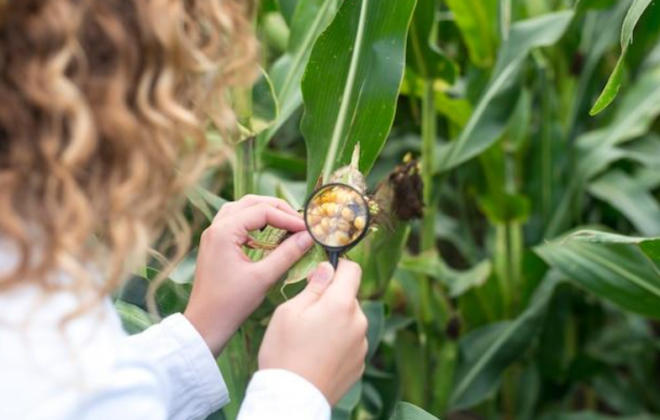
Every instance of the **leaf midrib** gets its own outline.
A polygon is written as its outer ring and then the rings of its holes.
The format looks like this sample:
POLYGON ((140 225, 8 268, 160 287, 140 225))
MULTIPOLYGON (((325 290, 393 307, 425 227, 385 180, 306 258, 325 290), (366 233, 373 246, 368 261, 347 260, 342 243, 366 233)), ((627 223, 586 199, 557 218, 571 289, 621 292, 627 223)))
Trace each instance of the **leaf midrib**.
POLYGON ((510 325, 505 329, 504 333, 500 335, 493 345, 489 348, 482 358, 478 361, 465 377, 465 379, 461 382, 459 384, 452 398, 454 404, 461 396, 470 385, 485 365, 502 346, 524 320, 526 320, 528 316, 524 315, 514 321, 510 321, 510 325))
POLYGON ((515 71, 516 67, 524 61, 526 54, 511 61, 506 67, 497 77, 489 87, 477 106, 458 140, 454 144, 449 150, 447 156, 439 167, 439 171, 447 170, 446 166, 450 163, 452 158, 462 149, 465 138, 469 137, 488 107, 489 102, 495 97, 501 85, 503 85, 510 75, 515 71))
POLYGON ((641 288, 653 294, 660 299, 660 289, 647 282, 642 278, 631 273, 621 268, 595 253, 586 249, 586 247, 578 247, 575 251, 576 253, 581 254, 586 258, 591 259, 608 269, 641 288))
POLYGON ((333 170, 339 145, 343 131, 352 97, 353 89, 355 84, 360 55, 362 50, 366 23, 367 10, 369 6, 369 0, 362 0, 360 14, 353 52, 344 90, 342 96, 342 100, 337 117, 337 122, 334 127, 329 149, 325 159, 323 174, 323 183, 327 183, 333 170))

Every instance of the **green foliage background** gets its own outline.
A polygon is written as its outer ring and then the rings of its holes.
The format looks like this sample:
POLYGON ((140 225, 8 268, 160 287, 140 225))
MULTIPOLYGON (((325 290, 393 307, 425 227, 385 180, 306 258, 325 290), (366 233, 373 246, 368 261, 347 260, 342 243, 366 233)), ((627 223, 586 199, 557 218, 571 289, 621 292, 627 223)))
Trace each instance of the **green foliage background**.
MULTIPOLYGON (((299 208, 318 178, 347 163, 357 141, 362 147, 360 165, 373 189, 410 152, 421 160, 425 208, 422 221, 397 221, 373 235, 350 255, 365 267, 361 296, 371 323, 369 361, 364 377, 333 411, 333 419, 555 419, 588 420, 613 418, 650 419, 660 415, 660 270, 660 207, 658 200, 660 176, 660 3, 646 0, 262 0, 255 21, 262 48, 263 75, 254 88, 233 92, 242 131, 232 167, 213 168, 190 194, 190 218, 198 226, 193 242, 223 202, 251 193, 281 196, 299 208)), ((232 403, 214 417, 233 420, 255 363, 259 342, 273 308, 283 300, 277 289, 232 341, 218 361, 233 395, 232 403)), ((144 290, 155 269, 148 269, 126 285, 116 304, 131 332, 141 331, 153 321, 144 310, 144 290)), ((163 316, 185 307, 194 268, 194 249, 158 293, 159 310, 163 316)), ((300 284, 286 290, 293 295, 300 284)))

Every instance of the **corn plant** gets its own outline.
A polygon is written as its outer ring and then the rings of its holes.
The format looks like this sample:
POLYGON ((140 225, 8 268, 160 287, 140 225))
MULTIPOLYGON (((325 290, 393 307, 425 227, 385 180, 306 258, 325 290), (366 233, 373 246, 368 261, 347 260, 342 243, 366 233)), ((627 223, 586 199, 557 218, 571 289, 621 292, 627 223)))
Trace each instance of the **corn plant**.
MULTIPOLYGON (((233 164, 211 168, 199 186, 189 192, 190 218, 197 227, 192 243, 223 203, 249 193, 279 196, 300 209, 311 191, 345 165, 367 179, 368 193, 381 209, 376 229, 347 255, 364 267, 360 298, 370 321, 368 367, 362 379, 333 410, 333 419, 430 420, 436 418, 597 420, 613 418, 660 419, 660 396, 658 344, 660 309, 660 170, 660 4, 646 0, 263 0, 254 21, 262 46, 262 74, 253 88, 231 93, 241 128, 235 139, 221 139, 210 129, 209 139, 235 145, 233 164)), ((315 247, 292 270, 229 344, 218 361, 232 393, 232 403, 215 417, 234 420, 250 375, 254 372, 260 339, 275 306, 304 287, 303 277, 326 255, 315 247)), ((116 304, 129 331, 140 331, 154 321, 144 310, 144 289, 154 269, 147 268, 124 288, 116 304)), ((179 264, 157 296, 161 316, 183 309, 189 292, 195 258, 195 250, 179 264)), ((287 233, 268 228, 254 234, 256 246, 245 251, 258 260, 287 233)))

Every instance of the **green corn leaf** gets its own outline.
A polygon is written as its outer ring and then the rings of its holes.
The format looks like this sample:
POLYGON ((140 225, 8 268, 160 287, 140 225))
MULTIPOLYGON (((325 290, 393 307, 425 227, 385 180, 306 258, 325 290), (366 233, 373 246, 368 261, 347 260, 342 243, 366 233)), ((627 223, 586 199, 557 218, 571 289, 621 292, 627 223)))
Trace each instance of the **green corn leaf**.
POLYGON ((447 0, 447 4, 454 15, 456 23, 467 46, 470 59, 476 66, 483 67, 487 67, 492 65, 495 57, 497 46, 497 30, 498 0, 447 0))
POLYGON ((511 321, 505 321, 487 325, 471 332, 462 338, 459 343, 460 349, 460 356, 458 369, 456 373, 456 381, 450 403, 453 410, 471 407, 485 400, 496 388, 500 383, 502 373, 509 365, 522 356, 529 345, 539 332, 543 321, 547 306, 560 279, 555 272, 551 272, 536 291, 528 308, 517 318, 511 321))
MULTIPOLYGON (((581 240, 560 240, 551 242, 536 248, 535 252, 551 266, 559 270, 577 284, 598 297, 612 302, 626 310, 654 318, 660 318, 660 276, 656 264, 643 252, 630 244, 618 242, 621 238, 601 235, 596 236, 575 233, 575 237, 591 237, 591 241, 608 239, 611 243, 592 243, 581 240)), ((657 253, 658 249, 656 241, 652 240, 646 245, 651 253, 657 253)), ((640 244, 648 242, 640 240, 640 244)))
POLYGON ((246 107, 250 110, 244 110, 248 115, 244 119, 239 117, 239 128, 240 134, 239 141, 243 141, 256 136, 269 128, 277 120, 279 113, 279 105, 272 82, 268 74, 261 68, 261 75, 253 87, 251 93, 249 104, 235 104, 236 107, 242 108, 246 107))
POLYGON ((366 296, 378 291, 386 286, 394 273, 405 249, 406 244, 409 237, 410 229, 409 224, 397 222, 391 231, 387 226, 380 227, 377 231, 371 233, 353 249, 349 251, 348 256, 350 259, 360 264, 363 274, 363 281, 361 287, 361 292, 366 296))
MULTIPOLYGON (((300 89, 300 84, 313 46, 318 37, 331 21, 335 15, 339 4, 339 0, 299 0, 295 6, 295 11, 291 18, 291 34, 286 54, 279 58, 270 71, 276 96, 279 103, 279 115, 269 128, 258 137, 258 148, 262 152, 271 138, 302 104, 302 97, 300 89)), ((288 14, 292 8, 291 1, 283 2, 282 6, 288 14)))
POLYGON ((360 170, 366 173, 373 165, 384 144, 392 124, 403 73, 406 37, 414 6, 415 0, 345 0, 331 25, 317 40, 309 60, 302 83, 305 111, 301 128, 307 145, 308 165, 308 190, 312 189, 321 173, 326 181, 333 170, 348 163, 355 145, 359 142, 361 146, 360 170))
POLYGON ((450 59, 446 55, 433 41, 433 36, 435 33, 435 19, 438 3, 436 0, 418 0, 409 32, 407 61, 410 68, 423 79, 443 79, 450 83, 453 83, 457 72, 457 65, 450 59))
POLYGON ((282 16, 290 27, 293 17, 296 7, 300 0, 278 0, 277 2, 279 6, 282 16))
POLYGON ((130 334, 136 334, 141 332, 153 325, 155 321, 146 311, 132 304, 119 300, 115 301, 115 308, 119 314, 125 331, 130 334))
POLYGON ((515 23, 511 29, 508 41, 502 46, 495 69, 487 88, 482 95, 469 120, 458 139, 441 147, 439 151, 439 164, 436 170, 443 173, 469 160, 488 148, 498 139, 505 128, 516 104, 511 96, 517 94, 519 86, 517 86, 518 77, 524 65, 526 57, 532 49, 554 44, 562 37, 574 15, 570 10, 515 23))
POLYGON ((633 32, 636 25, 644 12, 653 0, 634 0, 624 20, 621 32, 621 53, 614 70, 609 79, 604 89, 590 111, 590 115, 595 116, 610 105, 618 94, 622 81, 623 69, 629 45, 633 42, 633 32))
POLYGON ((390 418, 390 420, 438 420, 436 417, 418 407, 411 404, 405 402, 401 402, 396 405, 393 415, 390 418))
POLYGON ((637 182, 631 177, 625 173, 619 170, 612 170, 594 181, 589 187, 589 192, 595 197, 608 203, 621 212, 635 227, 639 232, 645 235, 660 235, 660 206, 657 201, 644 186, 637 182))
POLYGON ((249 378, 249 356, 244 342, 246 331, 240 330, 235 333, 218 358, 217 363, 221 371, 228 390, 232 398, 230 402, 222 408, 224 419, 229 420, 236 420, 239 412, 241 403, 244 399, 249 378))
POLYGON ((546 229, 545 236, 551 238, 561 233, 566 226, 571 204, 578 193, 590 180, 607 169, 613 163, 626 157, 626 152, 620 149, 621 145, 647 133, 654 120, 660 113, 660 67, 650 69, 641 75, 635 86, 625 93, 611 122, 602 128, 587 133, 579 137, 577 141, 578 156, 576 169, 558 205, 554 210, 552 218, 546 229))
POLYGON ((577 412, 560 413, 544 416, 541 420, 658 420, 660 418, 656 416, 648 414, 642 414, 631 416, 612 416, 590 411, 581 411, 577 412))
POLYGON ((385 325, 385 306, 383 302, 379 301, 368 301, 362 303, 362 308, 368 320, 369 324, 367 336, 369 347, 367 358, 368 361, 373 357, 379 345, 384 333, 385 325))
POLYGON ((627 236, 603 231, 586 229, 580 230, 568 236, 566 240, 570 241, 574 240, 583 242, 601 244, 623 244, 636 245, 651 259, 660 263, 660 237, 641 237, 627 236))
POLYGON ((352 412, 357 406, 359 404, 363 386, 362 381, 358 381, 342 398, 333 408, 331 420, 350 420, 352 412))
POLYGON ((327 260, 326 253, 320 245, 315 244, 310 251, 309 251, 298 261, 291 267, 285 280, 283 287, 303 281, 320 263, 327 260))
POLYGON ((207 219, 208 221, 212 221, 218 211, 226 202, 226 200, 214 194, 200 184, 196 184, 186 193, 187 197, 191 204, 198 208, 207 219))
POLYGON ((598 10, 610 8, 617 0, 577 0, 574 7, 577 13, 581 13, 585 12, 589 10, 598 10))

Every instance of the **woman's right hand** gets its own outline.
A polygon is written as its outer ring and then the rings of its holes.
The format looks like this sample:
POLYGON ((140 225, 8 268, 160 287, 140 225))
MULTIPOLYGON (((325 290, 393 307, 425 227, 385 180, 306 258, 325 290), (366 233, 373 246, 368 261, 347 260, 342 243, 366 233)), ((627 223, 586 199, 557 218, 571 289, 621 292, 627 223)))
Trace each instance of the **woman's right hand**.
POLYGON ((361 278, 361 268, 355 263, 342 259, 339 263, 336 274, 329 263, 322 263, 310 277, 308 286, 297 296, 281 306, 275 311, 261 346, 259 357, 259 369, 284 369, 300 375, 316 386, 333 406, 361 376, 364 370, 368 346, 366 336, 368 322, 356 298, 361 278))

